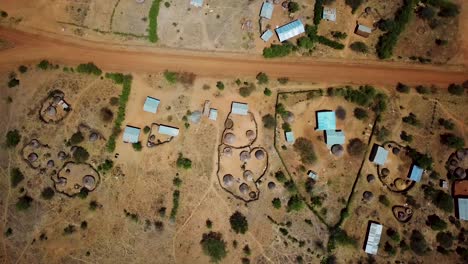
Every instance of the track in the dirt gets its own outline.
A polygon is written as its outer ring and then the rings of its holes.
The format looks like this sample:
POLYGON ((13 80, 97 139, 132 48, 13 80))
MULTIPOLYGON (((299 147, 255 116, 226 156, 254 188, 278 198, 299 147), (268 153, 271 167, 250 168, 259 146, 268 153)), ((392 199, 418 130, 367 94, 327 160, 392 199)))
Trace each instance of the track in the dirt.
POLYGON ((410 64, 370 61, 357 63, 344 60, 325 60, 309 58, 290 58, 267 60, 258 55, 202 52, 130 46, 121 46, 80 40, 60 39, 56 37, 28 33, 6 28, 0 27, 0 38, 13 44, 12 48, 0 51, 0 70, 7 71, 14 69, 22 63, 35 63, 41 59, 47 59, 54 63, 75 64, 86 62, 93 62, 106 71, 133 72, 159 72, 167 69, 171 70, 192 72, 198 75, 218 78, 229 77, 253 76, 262 71, 273 77, 288 77, 293 80, 320 83, 333 83, 392 85, 401 82, 409 84, 435 84, 445 88, 447 84, 463 82, 468 79, 467 69, 457 69, 440 66, 410 64))

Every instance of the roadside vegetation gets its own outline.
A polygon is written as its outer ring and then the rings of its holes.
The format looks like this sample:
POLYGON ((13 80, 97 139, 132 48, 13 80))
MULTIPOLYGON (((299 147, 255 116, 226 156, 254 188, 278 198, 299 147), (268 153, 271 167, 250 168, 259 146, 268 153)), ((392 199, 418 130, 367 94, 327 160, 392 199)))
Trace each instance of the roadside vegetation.
POLYGON ((155 43, 158 41, 157 26, 157 18, 159 13, 160 5, 161 0, 153 0, 149 13, 148 18, 149 16, 149 21, 148 38, 150 42, 155 43))

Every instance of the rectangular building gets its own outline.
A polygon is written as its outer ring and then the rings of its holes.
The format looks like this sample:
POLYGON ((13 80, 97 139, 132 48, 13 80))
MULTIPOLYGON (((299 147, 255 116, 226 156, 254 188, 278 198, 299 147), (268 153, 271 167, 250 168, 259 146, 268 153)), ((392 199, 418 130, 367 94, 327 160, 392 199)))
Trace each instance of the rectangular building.
POLYGON ((336 22, 336 10, 335 8, 325 7, 323 9, 323 19, 326 20, 336 22))
POLYGON ((202 7, 203 5, 203 0, 190 0, 190 4, 193 6, 198 7, 202 7))
POLYGON ((380 224, 372 222, 370 222, 370 225, 368 229, 368 232, 364 248, 366 253, 370 254, 375 255, 377 254, 380 241, 383 228, 384 227, 380 224))
POLYGON ((130 126, 126 126, 123 136, 123 141, 126 143, 135 143, 139 142, 140 128, 138 128, 130 126))
POLYGON ((409 175, 409 177, 412 181, 419 182, 420 182, 421 179, 423 174, 424 170, 418 166, 413 164, 411 167, 409 175))
POLYGON ((248 105, 244 103, 233 102, 232 104, 231 111, 232 114, 241 115, 247 115, 248 113, 248 105))
POLYGON ((280 41, 281 42, 285 41, 289 39, 299 35, 305 32, 305 28, 302 22, 298 19, 291 22, 276 29, 276 32, 280 41))
POLYGON ((211 108, 209 112, 209 119, 215 121, 217 120, 218 113, 217 109, 215 109, 211 108))
POLYGON ((388 150, 387 150, 380 146, 376 144, 375 143, 371 152, 370 159, 370 160, 376 164, 382 166, 386 161, 388 157, 388 150))
POLYGON ((468 197, 466 198, 456 198, 457 202, 457 206, 458 210, 457 211, 458 217, 459 219, 464 221, 468 221, 468 197))
POLYGON ((355 30, 355 34, 359 35, 366 38, 369 37, 372 32, 372 29, 369 27, 362 25, 358 24, 355 30))
POLYGON ((336 116, 334 111, 317 111, 316 114, 317 122, 317 126, 316 130, 336 130, 336 116))
POLYGON ((273 13, 274 7, 273 3, 268 2, 264 2, 262 5, 260 13, 260 17, 268 19, 271 19, 273 13))
POLYGON ((295 141, 294 135, 292 131, 288 132, 285 133, 286 142, 290 143, 294 143, 295 141))
POLYGON ((161 134, 170 136, 174 137, 178 135, 179 133, 179 129, 177 128, 163 125, 159 125, 158 133, 161 134))
POLYGON ((144 106, 144 111, 152 113, 156 113, 159 105, 160 104, 160 100, 157 99, 152 97, 148 96, 145 101, 144 106))
POLYGON ((339 145, 343 145, 345 142, 345 135, 343 131, 327 130, 325 132, 325 136, 326 144, 330 147, 337 144, 339 145))
POLYGON ((271 37, 273 36, 273 32, 270 30, 265 31, 261 36, 261 39, 266 42, 268 42, 271 37))

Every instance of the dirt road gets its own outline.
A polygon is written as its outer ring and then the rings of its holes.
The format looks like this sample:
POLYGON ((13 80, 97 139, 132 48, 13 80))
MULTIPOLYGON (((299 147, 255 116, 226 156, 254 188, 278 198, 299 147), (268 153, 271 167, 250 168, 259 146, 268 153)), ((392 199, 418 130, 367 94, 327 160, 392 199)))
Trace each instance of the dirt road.
POLYGON ((308 58, 289 58, 270 60, 266 60, 259 56, 240 54, 203 52, 143 47, 110 45, 82 40, 61 38, 60 36, 44 35, 22 32, 12 29, 0 27, 0 38, 12 43, 14 47, 0 51, 0 71, 10 71, 23 63, 36 63, 41 59, 47 59, 54 63, 69 64, 74 65, 85 62, 93 62, 104 70, 108 71, 129 72, 155 72, 167 70, 192 72, 198 75, 217 78, 229 77, 252 76, 262 71, 273 77, 288 77, 293 80, 332 84, 359 84, 394 85, 398 82, 410 84, 435 84, 444 87, 450 83, 456 82, 460 83, 468 79, 468 72, 464 68, 409 64, 386 62, 354 62, 339 60, 320 60, 308 58))

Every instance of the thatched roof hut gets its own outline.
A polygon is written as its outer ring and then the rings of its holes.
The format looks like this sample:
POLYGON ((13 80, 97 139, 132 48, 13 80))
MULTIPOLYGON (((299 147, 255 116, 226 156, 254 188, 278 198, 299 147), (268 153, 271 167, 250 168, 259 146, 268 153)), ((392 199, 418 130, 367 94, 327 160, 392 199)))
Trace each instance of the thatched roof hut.
POLYGON ((457 159, 462 160, 465 158, 465 154, 466 150, 458 150, 456 153, 456 155, 457 159))
POLYGON ((224 137, 224 143, 227 144, 233 144, 235 142, 236 138, 234 134, 232 133, 226 133, 224 137))
POLYGON ((87 175, 83 177, 82 182, 83 187, 84 187, 89 190, 93 190, 95 188, 96 182, 94 177, 90 175, 87 175))
POLYGON ((58 153, 58 156, 59 160, 65 160, 67 156, 65 152, 61 151, 58 153))
POLYGON ((373 200, 372 199, 373 197, 373 193, 369 191, 365 191, 363 194, 363 199, 367 201, 373 200))
POLYGON ((395 155, 399 155, 400 151, 401 151, 400 148, 396 148, 396 147, 392 149, 392 153, 395 155))
POLYGON ((55 107, 51 106, 49 106, 46 110, 46 114, 51 117, 55 117, 57 113, 57 111, 55 107))
POLYGON ((244 175, 244 180, 249 181, 253 181, 253 175, 252 171, 248 170, 246 170, 245 172, 244 170, 243 177, 244 175))
POLYGON ((453 174, 454 174, 455 177, 459 179, 463 179, 466 178, 466 172, 463 168, 459 167, 455 169, 453 174))
POLYGON ((252 130, 247 130, 246 132, 246 136, 250 141, 251 139, 251 141, 255 139, 256 136, 254 131, 252 130))
POLYGON ((89 141, 93 142, 98 140, 99 136, 97 133, 91 133, 89 137, 89 141))
POLYGON ((225 176, 224 174, 223 180, 223 184, 227 187, 228 187, 232 186, 234 181, 234 177, 230 174, 226 174, 225 176))
POLYGON ((385 177, 389 175, 390 174, 390 170, 387 168, 383 168, 381 171, 382 176, 385 177))
POLYGON ((242 183, 239 187, 239 191, 243 194, 247 194, 250 190, 250 188, 246 183, 242 183))
POLYGON ((41 145, 39 141, 35 139, 31 140, 30 144, 33 148, 37 148, 41 146, 39 145, 41 145))
POLYGON ((249 197, 253 199, 256 198, 256 193, 253 191, 249 193, 249 197))
POLYGON ((38 155, 35 153, 30 153, 28 156, 28 161, 30 162, 34 162, 38 159, 38 155))
POLYGON ((255 154, 256 159, 261 160, 263 160, 265 157, 265 153, 264 151, 259 149, 259 150, 256 151, 255 154))
POLYGON ((269 182, 267 186, 268 186, 268 189, 272 190, 276 188, 276 184, 273 182, 269 182))
POLYGON ((371 174, 368 174, 366 178, 369 183, 371 183, 375 181, 375 176, 371 174))
POLYGON ((229 147, 225 147, 223 150, 223 154, 228 157, 231 157, 232 155, 232 149, 229 147))
POLYGON ((240 154, 240 160, 243 162, 245 162, 251 158, 250 153, 247 151, 242 151, 240 154))
POLYGON ((292 112, 288 111, 284 116, 283 118, 285 122, 290 123, 290 124, 294 122, 295 118, 294 114, 292 112))
POLYGON ((331 149, 332 154, 338 157, 340 157, 344 154, 344 150, 343 146, 339 144, 336 144, 332 146, 331 149))
POLYGON ((47 163, 47 167, 52 168, 50 167, 54 167, 55 163, 54 164, 54 160, 49 160, 47 163))
POLYGON ((231 119, 227 119, 225 122, 225 128, 230 129, 233 127, 234 123, 231 119))

